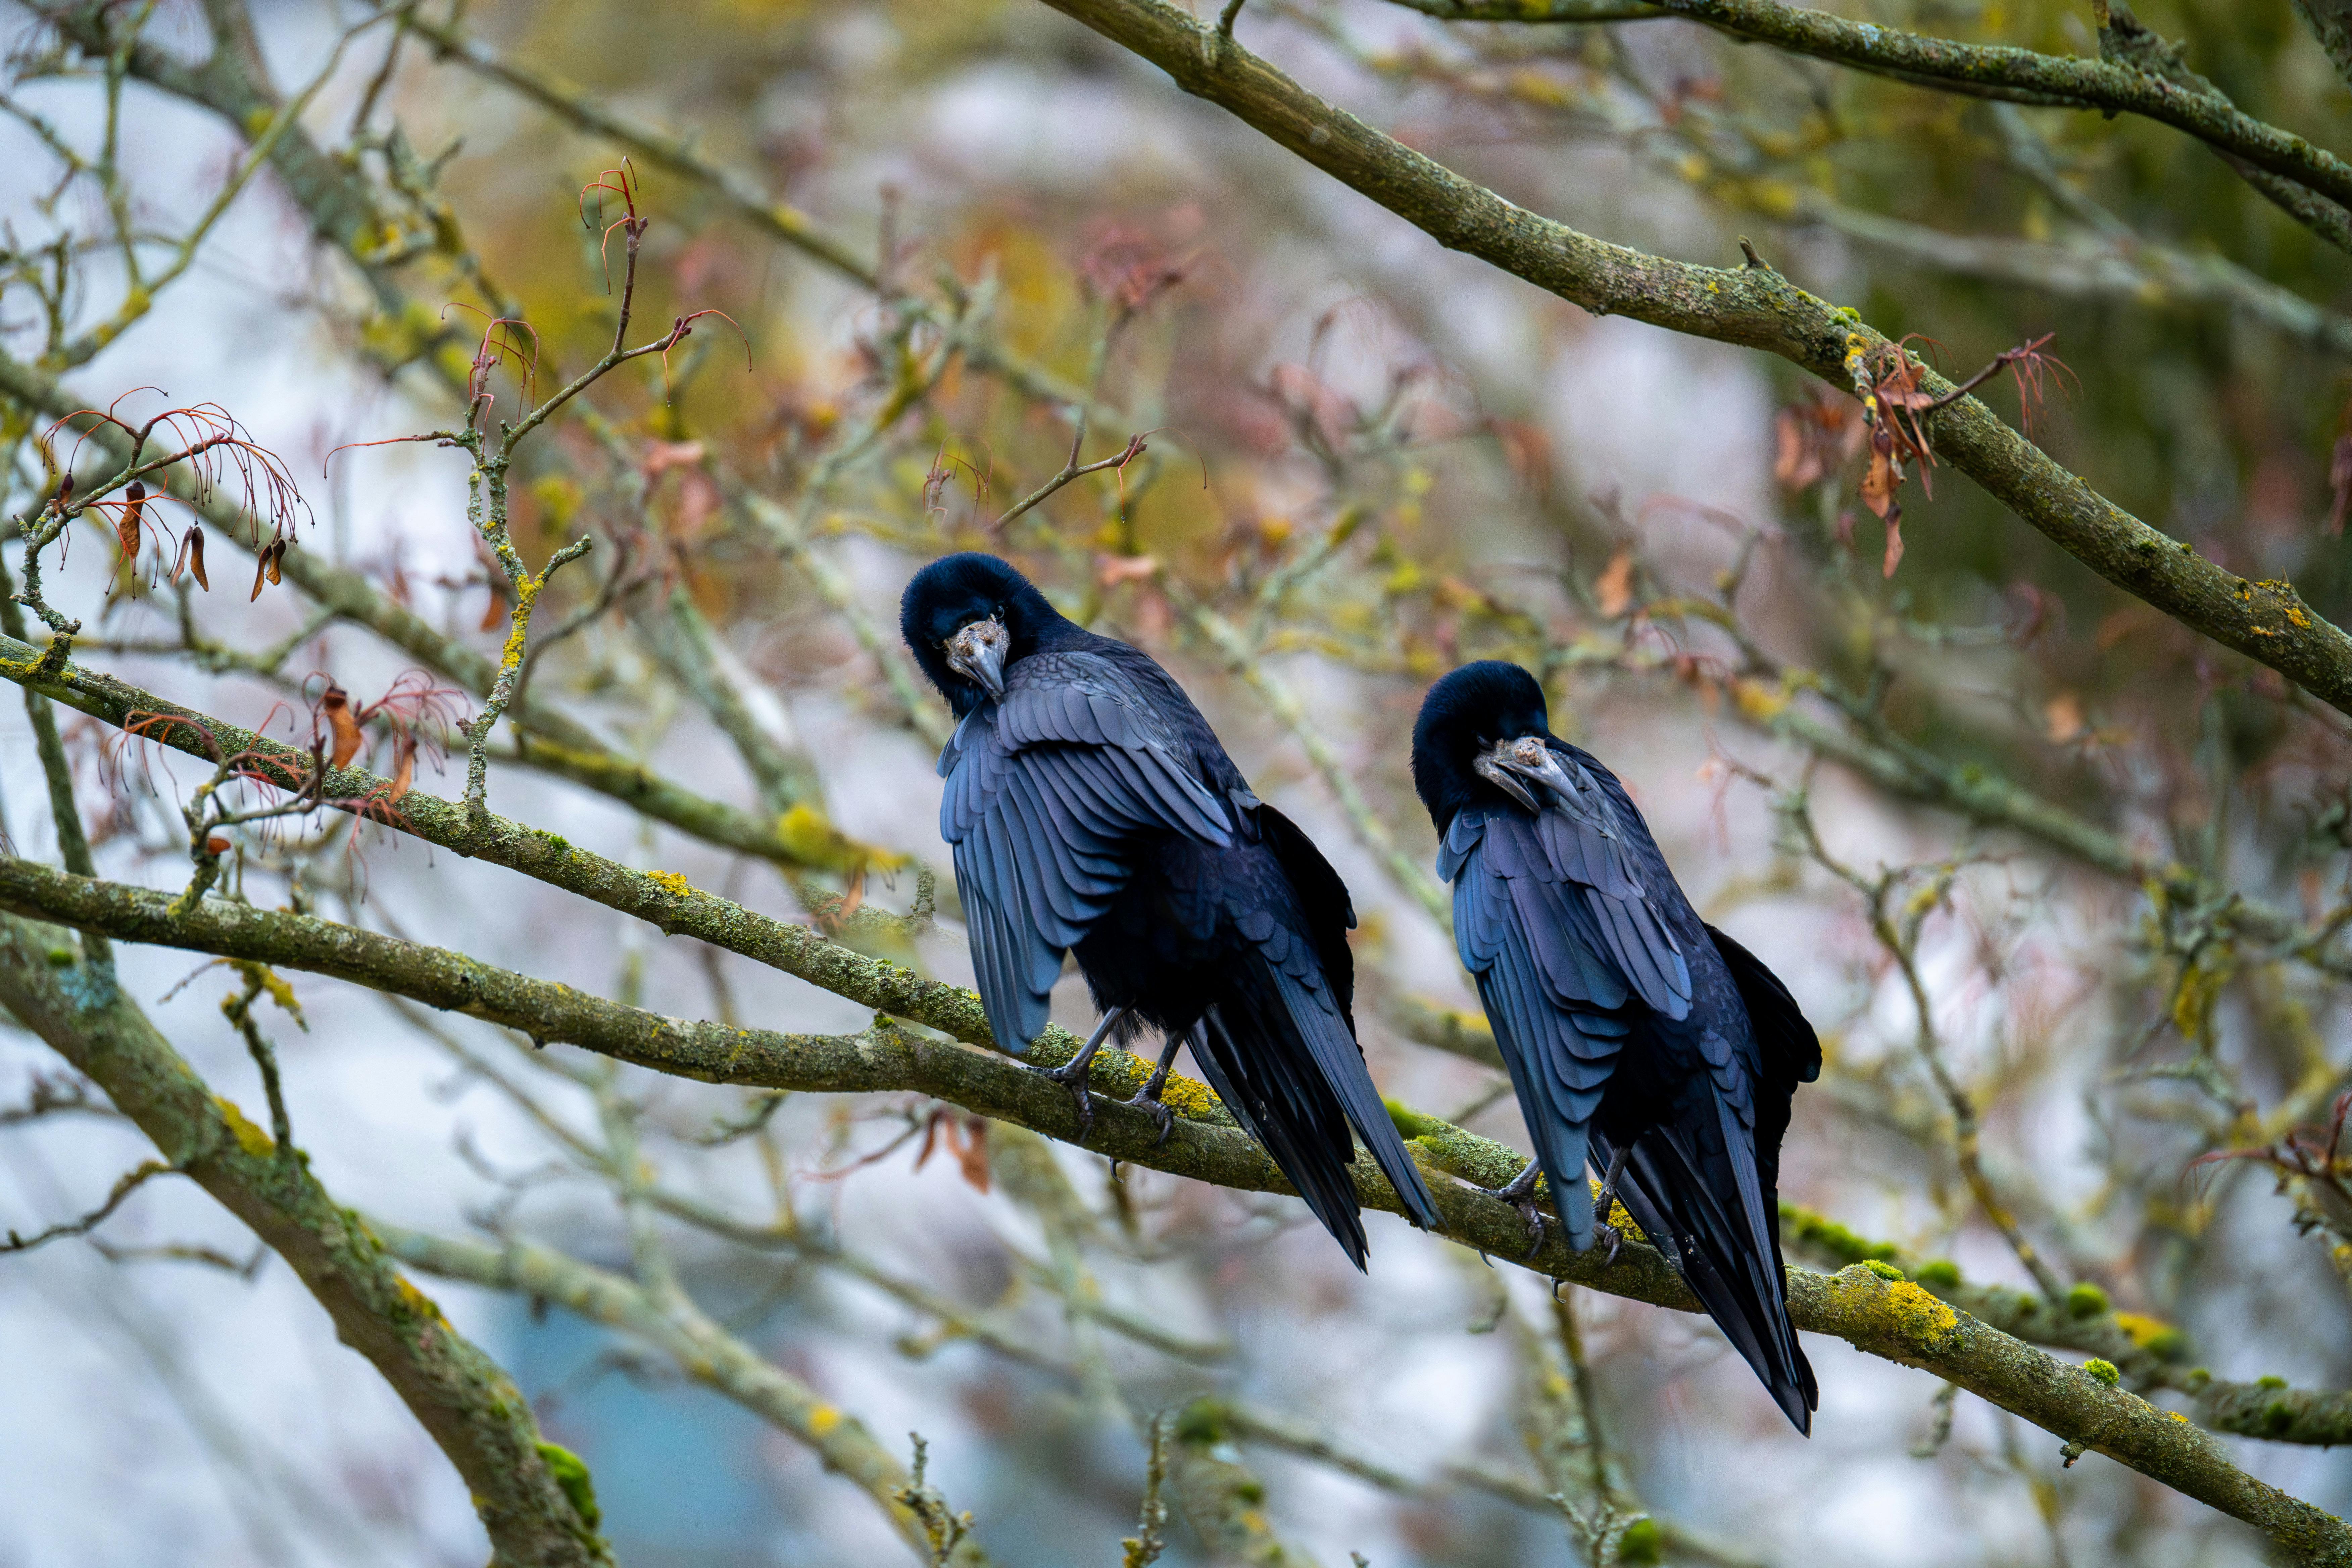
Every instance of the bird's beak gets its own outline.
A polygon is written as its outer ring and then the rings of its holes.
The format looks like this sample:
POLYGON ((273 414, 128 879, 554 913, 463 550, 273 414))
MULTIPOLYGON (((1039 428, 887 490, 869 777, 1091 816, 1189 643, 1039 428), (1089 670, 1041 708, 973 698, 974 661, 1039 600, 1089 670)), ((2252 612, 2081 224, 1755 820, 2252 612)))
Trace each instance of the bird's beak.
POLYGON ((1002 700, 1005 690, 1003 670, 1011 638, 1003 626, 992 617, 969 623, 948 640, 945 649, 949 668, 982 687, 992 700, 1002 700))
POLYGON ((1551 790, 1564 801, 1575 802, 1580 795, 1542 740, 1529 737, 1502 742, 1474 763, 1475 770, 1533 811, 1540 811, 1543 805, 1529 784, 1551 790))

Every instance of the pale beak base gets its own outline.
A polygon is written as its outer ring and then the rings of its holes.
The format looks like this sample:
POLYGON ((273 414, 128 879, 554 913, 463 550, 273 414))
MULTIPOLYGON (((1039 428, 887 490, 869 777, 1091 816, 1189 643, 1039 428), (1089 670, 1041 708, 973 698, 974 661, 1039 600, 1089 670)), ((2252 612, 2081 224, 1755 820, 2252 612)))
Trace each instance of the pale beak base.
POLYGON ((1002 624, 991 617, 967 624, 946 641, 944 651, 949 668, 982 687, 992 700, 1002 700, 1005 690, 1003 669, 1010 645, 1010 636, 1002 624))

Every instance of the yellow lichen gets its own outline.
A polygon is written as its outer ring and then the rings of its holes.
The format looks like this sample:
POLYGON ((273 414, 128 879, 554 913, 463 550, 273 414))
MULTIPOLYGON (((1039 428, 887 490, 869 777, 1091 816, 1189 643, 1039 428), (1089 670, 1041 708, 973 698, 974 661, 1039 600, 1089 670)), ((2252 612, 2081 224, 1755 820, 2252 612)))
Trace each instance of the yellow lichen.
POLYGON ((827 1404, 819 1404, 813 1407, 807 1418, 808 1428, 814 1437, 822 1439, 839 1427, 844 1418, 839 1409, 827 1404))
POLYGON ((276 1153, 276 1146, 270 1136, 245 1116, 237 1106, 225 1098, 215 1097, 215 1103, 228 1130, 242 1152, 254 1158, 268 1158, 276 1153))
POLYGON ((683 875, 667 871, 655 870, 645 873, 646 879, 677 897, 685 898, 696 890, 683 875))
POLYGON ((419 1289, 404 1278, 395 1277, 396 1290, 403 1306, 415 1316, 432 1321, 439 1321, 442 1315, 436 1302, 419 1289))

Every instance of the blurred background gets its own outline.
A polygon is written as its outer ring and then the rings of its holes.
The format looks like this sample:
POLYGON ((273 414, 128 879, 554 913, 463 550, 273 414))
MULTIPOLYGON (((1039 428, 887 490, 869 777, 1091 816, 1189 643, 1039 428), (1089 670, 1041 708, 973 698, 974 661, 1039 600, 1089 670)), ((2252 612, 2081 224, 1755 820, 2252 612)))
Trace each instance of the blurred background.
MULTIPOLYGON (((2324 922, 2346 897, 2352 754, 2342 720, 2100 582, 1940 468, 1904 490, 1902 551, 1861 496, 1856 405, 1784 364, 1622 321, 1595 318, 1433 242, 1032 0, 423 5, 405 28, 352 5, 257 0, 248 14, 267 80, 373 216, 337 231, 317 194, 247 167, 245 138, 167 80, 238 7, 100 8, 137 21, 152 66, 110 88, 74 31, 88 6, 0 10, 13 49, 0 168, 0 349, 127 413, 217 403, 283 458, 301 488, 299 550, 360 573, 454 644, 495 654, 509 602, 467 514, 463 456, 431 445, 354 446, 448 426, 483 386, 509 417, 610 342, 620 185, 646 216, 632 342, 699 310, 676 351, 635 363, 532 439, 511 531, 525 559, 592 536, 598 547, 554 582, 533 632, 531 700, 561 709, 614 751, 759 821, 783 823, 791 856, 694 837, 539 760, 496 756, 494 808, 788 919, 904 910, 943 868, 937 792, 942 708, 896 647, 896 598, 932 554, 999 548, 1071 615, 1150 649, 1186 684, 1263 795, 1307 826, 1354 889, 1365 1047, 1385 1094, 1525 1149, 1517 1110, 1459 1021, 1474 1000, 1436 915, 1433 838, 1404 770, 1421 691, 1478 657, 1540 669, 1556 728, 1626 780, 1696 904, 1786 978, 1822 1032, 1828 1067, 1799 1097, 1783 1197, 1971 1279, 2094 1288, 2182 1366, 2340 1388, 2352 1377, 2326 1182, 2284 1185, 2257 1160, 2198 1160, 2323 1125, 2352 1070, 2330 976, 2243 938, 2226 918, 2231 893, 2324 922), (1971 820, 1922 803, 2014 785, 2093 836, 1971 820), (111 252, 120 227, 186 268, 136 301, 111 252), (996 525, 1071 458, 1146 448, 996 525), (2211 897, 2152 896, 2142 873, 2178 862, 2211 897)), ((2231 1522, 2103 1458, 2061 1468, 2057 1441, 1927 1376, 1810 1340, 1823 1394, 1814 1436, 1799 1437, 1704 1321, 1573 1289, 1557 1311, 1535 1277, 1372 1219, 1369 1277, 1357 1277, 1295 1202, 1216 1191, 892 1097, 773 1097, 623 1071, 319 978, 295 977, 303 1020, 265 1011, 312 1168, 340 1199, 388 1227, 493 1245, 523 1238, 625 1273, 630 1250, 610 1180, 617 1115, 675 1200, 664 1239, 709 1316, 902 1459, 929 1441, 929 1474, 999 1563, 1115 1561, 1134 1529, 1156 1412, 1255 1520, 1223 1536, 1183 1508, 1165 1561, 1200 1563, 1280 1543, 1330 1566, 1591 1561, 1591 1544, 1544 1495, 1570 1485, 1564 1455, 1662 1522, 1625 1549, 1727 1563, 2221 1563, 2259 1556, 2231 1522)), ((2249 578, 2290 576, 2313 607, 2351 616, 2340 513, 2347 268, 2196 143, 2147 121, 2011 108, 1838 70, 1666 20, 1549 26, 1449 25, 1379 0, 1255 0, 1238 36, 1305 83, 1513 201, 1604 238, 1731 266, 1749 237, 1770 263, 1892 335, 1917 332, 1959 374, 2054 331, 2038 390, 2002 377, 1983 393, 2121 506, 2249 578)), ((205 1196, 158 1182, 87 1238, 0 1258, 0 1564, 474 1563, 486 1549, 462 1483, 282 1266, 205 1196)), ((915 1561, 877 1502, 786 1426, 701 1385, 659 1345, 543 1300, 418 1277, 530 1394, 548 1435, 587 1461, 620 1559, 692 1568, 915 1561)), ((861 1026, 835 995, 414 841, 331 826, 239 840, 236 876, 255 901, 315 909, 666 1012, 798 1031, 861 1026)), ((205 712, 303 736, 323 675, 372 702, 419 660, 288 589, 243 595, 245 555, 216 545, 209 594, 80 535, 48 592, 88 626, 76 656, 205 712)), ((2150 0, 2142 16, 2252 114, 2342 148, 2346 93, 2284 0, 2150 0)), ((66 723, 102 872, 166 889, 184 882, 188 768, 66 723)), ((143 1142, 96 1108, 0 1119, 0 1226, 27 1231, 93 1207, 143 1142)), ((253 1067, 219 1008, 237 987, 184 953, 126 949, 125 983, 208 1079, 251 1111, 253 1067)), ((2095 54, 2090 6, 1926 0, 1840 6, 1856 16, 2055 53, 2095 54)), ((44 786, 20 705, 0 702, 0 821, 15 854, 54 859, 44 786)), ((2226 1438, 2249 1470, 2334 1512, 2352 1507, 2352 1468, 2313 1447, 2226 1438)), ((70 1095, 30 1034, 0 1026, 0 1105, 70 1095)), ((968 981, 950 889, 941 918, 891 952, 968 981)), ((10 425, 9 511, 29 511, 51 486, 22 416, 10 425)), ((416 787, 463 784, 428 747, 416 787)), ((1083 1030, 1082 985, 1066 982, 1057 1017, 1083 1030)))

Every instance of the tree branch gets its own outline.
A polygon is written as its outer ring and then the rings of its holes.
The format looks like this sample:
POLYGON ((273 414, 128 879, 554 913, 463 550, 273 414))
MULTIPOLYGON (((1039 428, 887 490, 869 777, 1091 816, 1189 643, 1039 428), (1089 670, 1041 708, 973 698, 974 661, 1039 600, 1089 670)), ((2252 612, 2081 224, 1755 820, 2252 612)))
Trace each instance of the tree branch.
MULTIPOLYGON (((1220 105, 1293 153, 1423 229, 1445 247, 1470 254, 1597 313, 1621 314, 1685 333, 1773 352, 1841 388, 1855 390, 1870 357, 1897 351, 1857 317, 1799 289, 1766 265, 1722 270, 1671 261, 1597 239, 1517 206, 1323 101, 1233 40, 1219 41, 1166 0, 1050 0, 1046 2, 1166 70, 1183 89, 1220 105)), ((2110 583, 2219 642, 2273 668, 2337 708, 2352 713, 2352 637, 2311 612, 2285 580, 2250 584, 2122 510, 2005 424, 1983 403, 1969 397, 1927 417, 1937 454, 2110 583)), ((1932 397, 1951 390, 1950 382, 1926 371, 1920 385, 1932 397)))
MULTIPOLYGON (((667 1018, 482 963, 469 957, 307 917, 211 899, 176 918, 164 894, 71 876, 29 861, 0 859, 0 908, 108 931, 118 938, 208 952, 345 978, 692 1079, 828 1092, 915 1091, 1058 1138, 1076 1131, 1076 1111, 1060 1087, 1002 1057, 914 1034, 884 1018, 856 1037, 791 1035, 667 1018)), ((1933 1372, 2065 1439, 2071 1453, 2095 1449, 2264 1531, 2284 1561, 2340 1568, 2352 1563, 2352 1528, 2237 1469, 2216 1442, 2185 1419, 1958 1311, 1917 1286, 1857 1265, 1833 1276, 1790 1269, 1790 1315, 1801 1330, 1835 1336, 1869 1353, 1933 1372)), ((1090 1147, 1115 1159, 1245 1191, 1289 1192, 1270 1158, 1239 1130, 1181 1117, 1164 1143, 1143 1113, 1116 1105, 1102 1107, 1090 1147)), ((1528 1267, 1596 1289, 1685 1311, 1696 1305, 1663 1257, 1642 1242, 1627 1244, 1612 1265, 1601 1251, 1572 1252, 1554 1231, 1528 1267)), ((1521 1249, 1526 1227, 1514 1208, 1470 1186, 1439 1183, 1435 1195, 1452 1239, 1504 1257, 1521 1249)), ((1400 1214, 1402 1202, 1374 1164, 1360 1153, 1351 1169, 1364 1207, 1400 1214)), ((1441 1165, 1440 1145, 1461 1131, 1400 1111, 1421 1152, 1441 1165)))
POLYGON ((154 1028, 136 1004, 110 987, 104 1001, 92 1002, 74 970, 49 962, 55 936, 30 921, 0 914, 0 1004, 102 1088, 166 1156, 285 1258, 334 1321, 340 1337, 375 1365, 449 1458, 471 1491, 500 1568, 594 1568, 612 1560, 551 1472, 528 1403, 504 1372, 451 1327, 434 1303, 401 1279, 366 1228, 335 1203, 299 1160, 283 1160, 268 1136, 213 1091, 154 1028))

